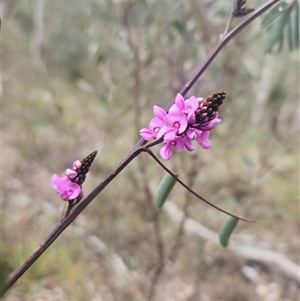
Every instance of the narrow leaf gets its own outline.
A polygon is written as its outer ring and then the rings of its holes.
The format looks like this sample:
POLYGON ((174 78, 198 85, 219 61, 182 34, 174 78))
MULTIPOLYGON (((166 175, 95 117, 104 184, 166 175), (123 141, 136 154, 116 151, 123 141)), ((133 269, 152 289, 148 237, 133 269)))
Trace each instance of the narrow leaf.
POLYGON ((271 23, 285 11, 289 6, 284 0, 277 5, 273 7, 265 17, 261 23, 260 28, 261 26, 261 29, 266 27, 267 26, 271 23))
POLYGON ((279 43, 278 50, 279 53, 282 49, 284 37, 284 33, 283 31, 285 26, 288 21, 293 6, 289 6, 280 17, 273 25, 266 44, 265 53, 271 52, 271 51, 273 47, 276 43, 279 43))
POLYGON ((154 200, 156 206, 160 208, 161 207, 162 207, 171 191, 176 183, 177 182, 170 174, 166 174, 160 183, 156 192, 156 194, 154 200))
POLYGON ((294 27, 295 25, 294 32, 294 40, 295 38, 294 42, 295 42, 294 44, 296 48, 299 48, 299 26, 300 22, 299 15, 299 4, 297 0, 295 4, 295 12, 294 27))
POLYGON ((291 18, 288 18, 287 26, 287 30, 288 42, 289 51, 292 51, 293 49, 293 36, 292 27, 291 18))
POLYGON ((233 231, 237 225, 239 220, 233 217, 228 217, 223 223, 219 232, 219 238, 220 244, 224 247, 226 247, 228 245, 230 238, 231 235, 233 231))
POLYGON ((278 39, 278 44, 277 53, 280 53, 283 47, 284 36, 283 32, 278 39))

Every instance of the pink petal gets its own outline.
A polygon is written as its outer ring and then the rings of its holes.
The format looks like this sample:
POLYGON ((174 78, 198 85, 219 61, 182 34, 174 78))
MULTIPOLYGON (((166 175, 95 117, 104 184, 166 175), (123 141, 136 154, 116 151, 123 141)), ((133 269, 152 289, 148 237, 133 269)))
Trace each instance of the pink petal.
POLYGON ((175 103, 177 107, 178 107, 180 111, 183 111, 185 108, 185 102, 184 97, 180 94, 178 93, 175 99, 175 103))
POLYGON ((60 181, 60 177, 56 174, 54 174, 51 179, 51 183, 54 188, 57 189, 59 181, 60 181))
POLYGON ((153 108, 154 115, 158 118, 162 120, 167 114, 164 109, 156 105, 153 108))
POLYGON ((196 123, 196 119, 195 114, 194 112, 189 112, 191 113, 188 113, 187 117, 188 123, 192 125, 196 123))
POLYGON ((197 98, 195 96, 191 96, 185 103, 185 113, 195 112, 198 109, 199 105, 197 98))
POLYGON ((187 130, 186 133, 185 133, 188 139, 193 140, 197 138, 197 134, 194 129, 191 129, 191 128, 187 130))
POLYGON ((178 112, 180 112, 180 110, 177 106, 176 104, 173 104, 169 110, 169 113, 178 112))
POLYGON ((178 134, 180 134, 186 130, 188 124, 186 116, 184 113, 177 113, 173 112, 175 113, 170 113, 166 116, 164 120, 173 127, 177 128, 178 132, 178 134))
POLYGON ((65 177, 62 177, 57 184, 57 189, 61 191, 62 190, 71 183, 72 183, 69 178, 65 177))
POLYGON ((182 138, 180 137, 179 137, 172 143, 174 147, 174 149, 178 152, 179 152, 183 151, 184 147, 184 143, 182 138))
POLYGON ((210 143, 209 136, 210 132, 209 131, 205 131, 207 132, 203 132, 197 139, 196 137, 196 141, 200 144, 203 149, 207 149, 211 147, 211 141, 210 143))
POLYGON ((161 148, 160 153, 161 157, 165 160, 169 160, 172 156, 172 146, 171 142, 167 144, 161 148))
POLYGON ((69 197, 70 200, 77 198, 81 193, 82 189, 81 189, 80 185, 79 185, 75 183, 71 183, 73 184, 69 185, 68 189, 69 187, 69 189, 72 193, 69 197))
POLYGON ((212 130, 213 126, 214 128, 214 123, 210 122, 200 127, 202 131, 208 131, 212 130))
POLYGON ((146 141, 151 140, 151 139, 156 137, 156 134, 152 131, 146 128, 142 129, 141 128, 140 133, 141 137, 146 140, 146 141))
POLYGON ((164 136, 164 142, 170 142, 174 141, 176 137, 177 129, 175 128, 166 128, 168 127, 164 128, 160 131, 158 136, 161 135, 161 136, 159 137, 164 136))
POLYGON ((149 125, 149 129, 156 132, 157 134, 157 128, 159 129, 166 126, 166 123, 164 121, 157 117, 155 117, 150 121, 149 125))
POLYGON ((195 149, 194 145, 192 144, 191 140, 186 137, 183 137, 183 141, 185 148, 189 151, 194 151, 195 149))
POLYGON ((62 199, 67 200, 73 200, 77 198, 82 192, 82 190, 80 186, 78 184, 74 183, 71 182, 70 184, 65 186, 63 190, 60 191, 60 195, 62 199))

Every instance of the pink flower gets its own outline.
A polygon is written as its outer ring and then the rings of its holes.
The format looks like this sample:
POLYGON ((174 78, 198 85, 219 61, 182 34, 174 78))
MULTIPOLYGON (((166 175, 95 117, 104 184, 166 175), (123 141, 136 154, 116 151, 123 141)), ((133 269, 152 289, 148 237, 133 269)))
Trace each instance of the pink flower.
POLYGON ((194 96, 190 97, 189 99, 185 101, 183 96, 181 94, 177 94, 176 98, 175 99, 175 104, 170 108, 169 112, 178 112, 187 113, 185 114, 193 113, 197 110, 199 106, 199 102, 197 98, 194 96))
POLYGON ((64 177, 60 178, 58 175, 54 174, 52 177, 51 181, 52 185, 57 191, 62 199, 68 201, 73 200, 83 195, 83 192, 81 186, 75 183, 71 182, 71 181, 68 177, 64 177))
POLYGON ((184 143, 182 138, 180 137, 176 137, 175 140, 166 142, 165 146, 162 147, 160 151, 160 154, 163 159, 168 160, 172 157, 172 151, 174 147, 175 151, 179 152, 183 151, 184 147, 184 143))
POLYGON ((194 151, 195 148, 192 142, 195 140, 199 143, 202 148, 207 149, 212 145, 209 139, 210 132, 214 126, 222 120, 218 118, 218 110, 220 106, 225 98, 226 92, 221 90, 203 100, 203 98, 197 98, 193 96, 186 100, 178 93, 173 104, 168 113, 165 110, 158 106, 154 106, 153 110, 155 117, 149 122, 149 129, 145 128, 140 131, 141 136, 146 140, 155 139, 163 137, 164 146, 160 149, 160 155, 166 160, 170 159, 174 150, 178 152, 182 151, 185 147, 189 151, 194 151))
POLYGON ((149 129, 145 128, 144 128, 140 130, 140 134, 144 140, 145 139, 147 141, 153 139, 159 138, 163 135, 162 134, 161 130, 167 126, 167 125, 164 121, 157 117, 155 117, 150 121, 149 125, 149 129))
POLYGON ((167 115, 166 111, 162 108, 156 105, 154 105, 153 110, 154 115, 160 119, 163 120, 166 115, 167 115))
POLYGON ((210 131, 205 131, 203 132, 197 136, 196 141, 200 144, 203 149, 207 149, 211 147, 211 143, 209 139, 210 131))
POLYGON ((177 112, 173 112, 175 113, 169 113, 164 119, 164 121, 174 129, 176 130, 176 134, 180 134, 184 132, 186 129, 188 124, 186 115, 183 113, 177 112))

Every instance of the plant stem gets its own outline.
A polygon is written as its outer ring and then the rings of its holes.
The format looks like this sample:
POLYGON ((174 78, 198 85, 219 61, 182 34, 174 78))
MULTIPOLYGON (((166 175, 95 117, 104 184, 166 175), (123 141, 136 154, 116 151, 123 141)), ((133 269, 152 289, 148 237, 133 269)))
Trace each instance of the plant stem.
MULTIPOLYGON (((55 228, 38 248, 25 262, 9 279, 6 284, 5 291, 7 291, 30 267, 43 253, 59 236, 71 223, 95 198, 132 160, 145 150, 145 149, 142 145, 146 144, 147 140, 141 139, 132 150, 118 166, 82 201, 79 204, 71 214, 59 224, 55 228)), ((192 77, 191 80, 186 83, 179 92, 183 97, 188 92, 207 68, 217 55, 232 38, 264 12, 281 0, 269 0, 250 15, 219 41, 196 71, 192 77)), ((170 107, 174 104, 174 99, 166 109, 168 111, 170 107)))
POLYGON ((226 35, 227 35, 228 32, 231 24, 234 17, 234 13, 236 6, 237 0, 233 0, 232 2, 232 6, 230 14, 227 22, 226 27, 222 36, 222 37, 226 35))
POLYGON ((257 221, 253 220, 248 219, 238 216, 226 211, 210 202, 206 199, 198 194, 194 191, 178 178, 178 176, 177 176, 163 164, 160 161, 152 152, 150 149, 146 148, 143 150, 149 153, 148 154, 167 172, 179 183, 187 190, 192 194, 207 204, 216 209, 230 216, 243 221, 250 222, 255 222, 257 221))

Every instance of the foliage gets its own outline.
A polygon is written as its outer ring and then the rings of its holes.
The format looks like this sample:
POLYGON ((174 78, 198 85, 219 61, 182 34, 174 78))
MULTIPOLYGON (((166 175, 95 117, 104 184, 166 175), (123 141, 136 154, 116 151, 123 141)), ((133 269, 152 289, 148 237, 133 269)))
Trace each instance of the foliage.
POLYGON ((271 53, 274 46, 278 44, 277 52, 281 52, 285 39, 287 43, 289 51, 299 48, 299 26, 300 22, 299 15, 299 1, 281 1, 277 6, 273 7, 263 20, 261 24, 261 29, 273 23, 270 29, 269 36, 265 48, 265 53, 271 53))

